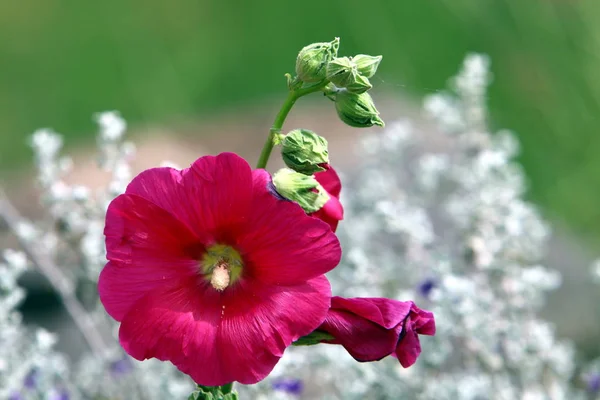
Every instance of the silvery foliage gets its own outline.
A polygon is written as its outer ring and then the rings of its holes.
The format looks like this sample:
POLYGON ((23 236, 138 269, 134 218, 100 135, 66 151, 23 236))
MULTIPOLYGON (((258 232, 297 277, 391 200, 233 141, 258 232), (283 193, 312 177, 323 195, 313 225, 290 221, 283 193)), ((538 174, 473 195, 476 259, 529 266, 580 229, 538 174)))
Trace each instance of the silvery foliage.
MULTIPOLYGON (((253 388, 255 396, 270 400, 269 385, 280 379, 293 377, 320 389, 320 398, 342 399, 529 400, 597 398, 590 390, 600 391, 600 362, 582 371, 578 368, 572 342, 556 337, 552 324, 538 317, 546 292, 561 286, 561 275, 540 264, 551 231, 534 206, 523 199, 526 187, 520 166, 513 161, 519 150, 518 139, 509 131, 490 132, 486 120, 486 90, 490 80, 488 57, 472 53, 467 57, 459 74, 451 80, 451 92, 432 95, 425 100, 424 109, 444 134, 441 138, 432 138, 431 133, 415 131, 407 120, 365 137, 359 150, 360 159, 357 168, 343 178, 342 202, 345 207, 345 218, 338 231, 344 251, 343 263, 329 274, 334 294, 346 297, 388 297, 400 300, 414 300, 420 307, 434 311, 438 333, 433 337, 421 336, 422 354, 414 366, 404 369, 391 357, 375 363, 356 363, 340 346, 320 345, 309 348, 290 348, 268 380, 253 388), (432 146, 430 141, 443 140, 443 145, 432 146), (431 152, 433 146, 444 150, 431 152)), ((593 269, 600 282, 600 265, 598 261, 593 269)), ((280 398, 295 398, 291 393, 281 393, 280 398)), ((315 394, 304 392, 303 398, 315 398, 315 394)))
MULTIPOLYGON (((341 346, 325 345, 289 348, 269 378, 255 386, 236 386, 242 398, 275 399, 319 398, 324 399, 562 399, 595 398, 578 386, 600 387, 600 360, 578 370, 571 343, 556 338, 551 324, 537 317, 546 292, 560 285, 560 275, 540 264, 550 229, 533 206, 522 199, 525 186, 519 166, 510 160, 518 153, 518 141, 508 130, 490 134, 485 121, 485 90, 489 81, 487 57, 471 54, 452 84, 453 94, 437 94, 426 99, 425 108, 447 134, 442 152, 426 152, 424 133, 414 132, 409 122, 397 122, 382 133, 367 135, 362 143, 360 167, 344 178, 343 200, 346 216, 338 231, 346 251, 341 265, 330 274, 334 293, 345 297, 381 296, 414 301, 435 313, 438 330, 436 337, 421 337, 423 353, 413 368, 403 369, 392 357, 376 363, 356 363, 341 346)), ((136 148, 123 140, 126 124, 116 112, 99 113, 99 165, 110 177, 108 185, 100 189, 68 184, 65 179, 74 162, 60 155, 62 136, 44 128, 31 136, 46 216, 32 223, 4 209, 5 219, 26 252, 5 250, 0 260, 0 399, 184 399, 194 389, 191 380, 181 376, 171 364, 154 360, 138 362, 126 357, 116 343, 116 325, 99 306, 95 284, 105 261, 103 230, 105 212, 110 201, 123 191, 132 177, 130 163, 136 148), (42 271, 57 291, 91 347, 79 360, 70 360, 52 349, 57 338, 48 332, 23 326, 15 308, 25 295, 16 280, 26 269, 42 271)), ((591 268, 600 283, 600 261, 591 268)))
POLYGON ((20 217, 12 206, 0 198, 4 218, 26 252, 4 250, 4 260, 0 265, 0 394, 0 399, 24 400, 33 399, 64 400, 89 399, 185 399, 194 388, 193 381, 178 372, 172 365, 155 360, 140 363, 126 356, 117 344, 117 324, 106 315, 98 300, 96 286, 100 271, 106 262, 103 231, 106 210, 111 200, 124 191, 132 177, 130 162, 136 151, 132 143, 123 141, 126 124, 116 111, 97 114, 96 119, 99 126, 98 143, 99 152, 98 165, 109 177, 107 187, 93 189, 85 186, 68 184, 65 179, 74 166, 70 158, 60 156, 62 137, 49 129, 38 130, 31 137, 42 204, 46 213, 40 220, 32 222, 20 217), (21 323, 21 317, 15 310, 25 293, 16 280, 28 267, 42 272, 60 296, 68 312, 87 340, 90 350, 76 360, 70 360, 52 349, 58 338, 43 330, 32 330, 21 323))

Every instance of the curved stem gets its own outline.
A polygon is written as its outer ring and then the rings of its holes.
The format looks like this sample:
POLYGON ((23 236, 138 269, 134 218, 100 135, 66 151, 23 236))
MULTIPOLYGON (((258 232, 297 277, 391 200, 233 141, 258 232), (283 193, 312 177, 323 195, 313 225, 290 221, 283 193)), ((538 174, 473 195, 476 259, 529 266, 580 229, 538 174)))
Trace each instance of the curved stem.
POLYGON ((290 90, 287 97, 277 115, 271 128, 270 129, 268 137, 264 145, 259 158, 256 168, 265 168, 267 164, 273 148, 275 144, 275 138, 276 134, 280 133, 286 118, 296 101, 301 97, 320 90, 325 87, 328 81, 324 81, 312 86, 295 90, 290 90))

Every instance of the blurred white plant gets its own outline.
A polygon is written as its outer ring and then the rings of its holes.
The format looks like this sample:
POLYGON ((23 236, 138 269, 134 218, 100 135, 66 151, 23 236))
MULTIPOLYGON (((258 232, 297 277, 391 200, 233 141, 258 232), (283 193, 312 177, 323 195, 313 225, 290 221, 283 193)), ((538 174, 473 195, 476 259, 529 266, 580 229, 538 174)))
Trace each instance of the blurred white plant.
MULTIPOLYGON (((553 325, 538 316, 547 292, 561 286, 561 274, 540 265, 550 230, 535 207, 522 199, 526 187, 521 169, 512 159, 519 152, 519 142, 510 131, 490 132, 486 120, 486 91, 490 78, 488 73, 489 61, 485 55, 471 54, 465 60, 461 71, 451 82, 452 93, 436 94, 425 99, 425 111, 436 120, 440 130, 448 134, 446 152, 432 154, 426 151, 425 135, 420 135, 405 121, 391 125, 384 132, 366 136, 359 151, 363 158, 352 172, 343 177, 345 218, 338 231, 346 251, 342 264, 329 274, 334 294, 346 297, 376 296, 415 301, 435 314, 437 329, 435 337, 421 337, 423 351, 415 366, 403 370, 394 359, 373 363, 357 364, 338 346, 320 345, 315 349, 290 348, 271 377, 251 390, 268 398, 269 386, 284 378, 293 378, 321 389, 320 398, 335 399, 511 400, 518 399, 595 399, 600 389, 599 369, 590 368, 586 375, 587 391, 579 376, 572 342, 555 337, 553 325)), ((288 391, 286 398, 315 398, 314 392, 306 391, 301 395, 288 391)))
MULTIPOLYGON (((364 156, 359 166, 344 177, 345 220, 338 231, 346 251, 342 264, 329 274, 336 296, 378 296, 417 301, 420 306, 436 313, 437 335, 420 339, 424 350, 415 366, 403 370, 395 359, 359 364, 340 346, 291 347, 268 379, 254 386, 239 386, 240 398, 265 399, 466 399, 594 399, 600 392, 600 360, 578 371, 572 343, 557 338, 551 324, 538 317, 546 292, 561 285, 560 275, 540 264, 550 230, 533 206, 522 199, 525 188, 523 173, 512 159, 519 151, 518 139, 509 131, 488 132, 485 103, 489 61, 485 56, 469 54, 459 75, 451 81, 454 93, 436 94, 425 100, 425 109, 449 135, 447 151, 433 154, 424 151, 423 138, 405 121, 393 124, 382 133, 365 136, 360 152, 364 156)), ((193 383, 170 364, 154 360, 139 362, 125 356, 115 340, 116 325, 99 306, 95 283, 105 262, 103 229, 105 212, 110 201, 124 190, 131 178, 130 163, 136 148, 123 140, 126 124, 117 112, 98 113, 99 167, 112 175, 109 184, 101 190, 66 183, 64 176, 74 167, 70 158, 60 157, 62 137, 48 129, 36 131, 31 139, 46 216, 32 223, 21 217, 4 196, 0 196, 0 216, 19 241, 24 253, 5 250, 0 264, 0 399, 145 399, 184 399, 193 389, 193 383), (15 309, 25 294, 16 281, 25 269, 37 270, 48 279, 90 347, 78 360, 70 360, 52 350, 56 338, 48 332, 25 327, 15 309)), ((593 268, 600 282, 599 263, 593 268)))
POLYGON ((42 204, 47 212, 39 221, 31 222, 23 218, 0 192, 0 216, 15 235, 24 251, 5 250, 0 268, 0 389, 0 399, 22 400, 35 399, 59 400, 94 399, 156 399, 185 398, 195 386, 191 380, 178 372, 172 365, 155 360, 140 363, 126 356, 118 345, 116 323, 106 315, 98 300, 96 284, 101 269, 106 262, 103 231, 106 209, 111 200, 124 191, 132 177, 130 163, 135 153, 133 143, 123 141, 126 123, 117 112, 105 112, 95 116, 100 128, 98 136, 99 157, 98 162, 100 168, 109 172, 111 177, 107 186, 99 191, 84 186, 67 184, 64 178, 71 171, 73 164, 69 158, 61 157, 62 137, 49 129, 38 130, 33 134, 30 142, 34 152, 42 204), (53 346, 58 338, 43 330, 32 331, 21 323, 21 316, 14 310, 25 295, 17 280, 29 265, 46 277, 61 299, 66 310, 86 340, 89 350, 76 360, 70 360, 54 351, 53 346))

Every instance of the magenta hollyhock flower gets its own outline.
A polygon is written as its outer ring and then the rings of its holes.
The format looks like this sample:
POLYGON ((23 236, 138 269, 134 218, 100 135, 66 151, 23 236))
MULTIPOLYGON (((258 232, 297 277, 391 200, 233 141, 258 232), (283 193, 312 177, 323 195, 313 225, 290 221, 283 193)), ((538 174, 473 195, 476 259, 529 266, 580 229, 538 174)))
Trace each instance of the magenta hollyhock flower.
POLYGON ((292 342, 316 329, 324 320, 330 305, 331 294, 329 282, 323 274, 335 267, 341 258, 339 241, 326 223, 308 216, 296 204, 275 198, 267 188, 272 177, 264 170, 252 170, 246 161, 231 152, 215 156, 201 157, 188 169, 157 168, 144 171, 132 180, 123 195, 116 198, 108 207, 105 231, 108 262, 98 278, 100 299, 109 314, 120 323, 119 340, 126 352, 138 360, 153 358, 170 361, 200 385, 215 386, 237 381, 246 384, 256 383, 267 376, 292 342))
POLYGON ((435 335, 435 323, 433 313, 419 309, 412 301, 405 302, 383 298, 349 298, 333 297, 330 310, 324 322, 318 329, 331 335, 335 338, 324 343, 341 344, 349 352, 352 357, 361 362, 376 361, 390 355, 397 357, 403 367, 408 367, 414 364, 420 353, 421 349, 418 335, 435 335))
POLYGON ((334 168, 327 164, 323 164, 325 171, 318 172, 314 175, 316 179, 330 196, 329 200, 326 203, 319 211, 309 214, 328 223, 334 232, 337 228, 338 224, 343 218, 343 208, 339 200, 341 189, 341 182, 334 168))

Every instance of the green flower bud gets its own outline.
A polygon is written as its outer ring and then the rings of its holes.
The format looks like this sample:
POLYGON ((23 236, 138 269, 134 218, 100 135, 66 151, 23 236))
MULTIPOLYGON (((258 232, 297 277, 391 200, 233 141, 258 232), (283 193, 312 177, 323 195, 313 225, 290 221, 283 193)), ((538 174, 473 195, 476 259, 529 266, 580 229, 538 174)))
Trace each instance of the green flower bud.
POLYGON ((352 93, 346 90, 340 90, 335 97, 335 103, 337 112, 340 119, 348 125, 354 127, 370 127, 374 125, 383 127, 384 123, 379 116, 379 114, 370 95, 366 92, 360 94, 352 93))
POLYGON ((345 87, 347 91, 352 93, 359 94, 363 93, 367 91, 372 88, 369 79, 359 74, 355 74, 354 80, 345 87))
POLYGON ((380 63, 382 59, 382 56, 372 56, 360 54, 352 58, 352 61, 356 64, 359 74, 366 78, 370 78, 374 76, 380 63))
POLYGON ((296 62, 296 73, 299 79, 304 82, 319 82, 326 79, 326 69, 327 65, 332 59, 336 57, 339 46, 339 38, 336 38, 331 42, 314 43, 303 48, 299 53, 296 62))
POLYGON ((309 176, 292 170, 287 168, 284 168, 275 173, 273 177, 273 183, 278 193, 282 196, 298 204, 308 213, 315 212, 322 208, 329 199, 329 196, 317 181, 313 175, 309 176))
POLYGON ((309 130, 303 129, 296 129, 287 134, 283 139, 282 144, 282 156, 283 160, 288 167, 298 172, 308 175, 312 175, 317 172, 325 170, 318 164, 329 163, 327 143, 326 139, 309 130))
POLYGON ((355 76, 357 75, 357 71, 355 63, 351 59, 347 57, 342 57, 338 58, 335 58, 327 64, 326 71, 326 77, 330 82, 334 84, 338 87, 346 87, 355 80, 355 76))

